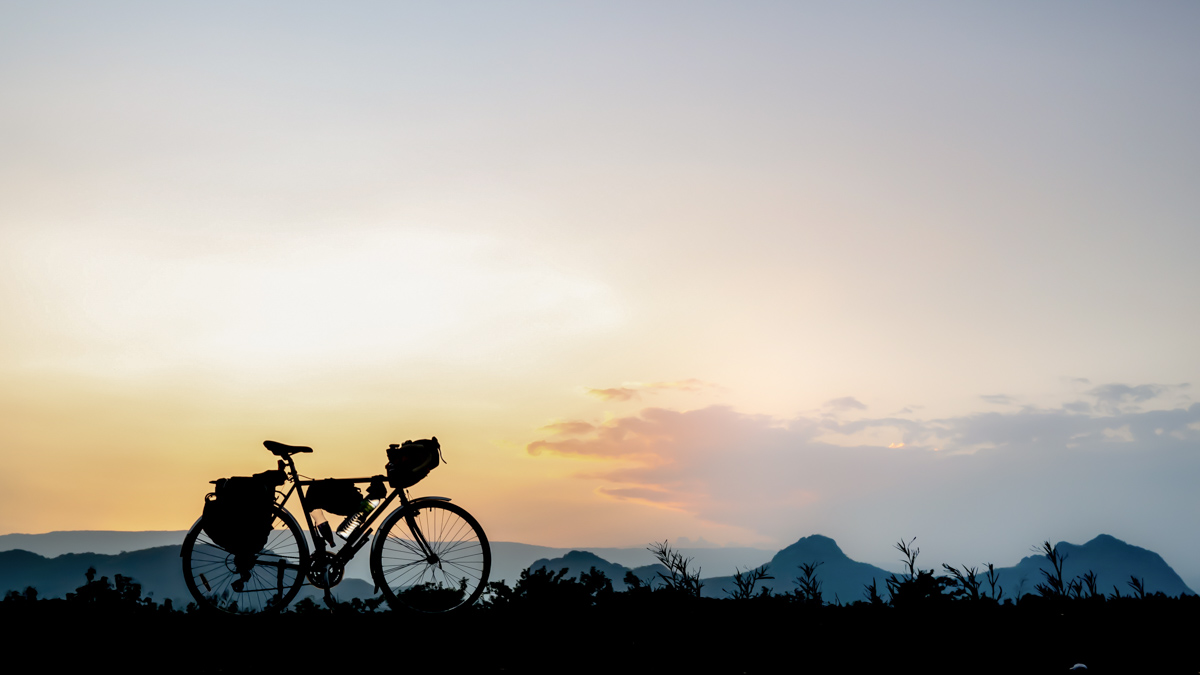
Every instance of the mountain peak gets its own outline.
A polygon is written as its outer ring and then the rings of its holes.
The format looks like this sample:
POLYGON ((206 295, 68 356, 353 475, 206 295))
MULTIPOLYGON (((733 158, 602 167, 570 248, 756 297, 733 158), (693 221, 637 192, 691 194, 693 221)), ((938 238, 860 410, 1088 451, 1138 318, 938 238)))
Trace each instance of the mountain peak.
POLYGON ((795 543, 779 551, 773 559, 772 564, 786 563, 789 568, 800 562, 810 562, 815 561, 827 564, 846 561, 851 561, 833 539, 819 534, 814 534, 800 539, 795 543))
POLYGON ((1082 545, 1088 547, 1103 548, 1132 546, 1121 540, 1116 538, 1111 535, 1105 534, 1100 534, 1082 545))
POLYGON ((605 566, 613 564, 608 561, 589 551, 572 550, 563 556, 559 560, 571 567, 578 565, 592 564, 595 565, 599 563, 605 566))

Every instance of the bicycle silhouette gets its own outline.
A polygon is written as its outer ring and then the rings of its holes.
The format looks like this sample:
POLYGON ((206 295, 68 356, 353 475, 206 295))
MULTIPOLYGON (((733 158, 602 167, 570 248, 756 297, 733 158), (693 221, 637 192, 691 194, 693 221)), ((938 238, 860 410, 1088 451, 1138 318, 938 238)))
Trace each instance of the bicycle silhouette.
POLYGON ((348 517, 337 532, 345 540, 333 550, 336 540, 320 508, 311 504, 314 486, 332 484, 300 476, 291 455, 312 452, 312 448, 265 441, 264 446, 279 458, 278 465, 278 476, 275 485, 291 484, 286 492, 271 486, 274 501, 270 506, 271 529, 262 548, 253 554, 218 545, 205 530, 205 516, 201 516, 186 535, 181 551, 185 583, 200 607, 231 613, 278 612, 287 607, 306 584, 324 590, 327 604, 333 602, 330 590, 342 580, 346 564, 370 540, 370 571, 377 590, 394 609, 407 609, 430 613, 444 612, 471 605, 479 598, 489 578, 491 555, 487 537, 474 517, 445 497, 408 498, 406 487, 424 477, 424 472, 407 481, 390 480, 390 493, 383 487, 384 475, 335 480, 342 484, 371 483, 367 496, 387 494, 381 504, 348 517), (293 494, 297 496, 316 551, 311 553, 298 521, 283 507, 293 494), (401 504, 384 518, 371 541, 372 526, 396 499, 401 504))

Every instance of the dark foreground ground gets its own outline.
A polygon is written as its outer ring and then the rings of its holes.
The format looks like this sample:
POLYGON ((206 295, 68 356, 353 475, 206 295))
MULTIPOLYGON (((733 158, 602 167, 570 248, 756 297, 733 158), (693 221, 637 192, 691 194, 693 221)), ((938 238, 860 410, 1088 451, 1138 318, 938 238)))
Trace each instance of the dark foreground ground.
POLYGON ((899 672, 934 673, 1066 673, 1075 663, 1087 664, 1089 673, 1198 673, 1200 666, 1196 637, 1200 628, 1200 602, 1189 598, 1097 603, 1023 603, 1020 607, 953 603, 934 608, 900 609, 888 606, 812 607, 793 603, 633 596, 592 607, 539 606, 478 608, 448 616, 318 611, 239 617, 40 602, 24 606, 10 605, 1 614, 10 665, 20 653, 33 654, 36 666, 58 672, 112 665, 125 672, 194 673, 352 672, 562 673, 567 672, 661 673, 899 672))

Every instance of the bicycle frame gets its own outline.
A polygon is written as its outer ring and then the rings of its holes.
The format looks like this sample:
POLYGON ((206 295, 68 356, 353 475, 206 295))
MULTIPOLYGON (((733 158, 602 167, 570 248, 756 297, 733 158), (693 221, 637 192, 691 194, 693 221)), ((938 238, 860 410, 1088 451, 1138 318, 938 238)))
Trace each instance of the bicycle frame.
MULTIPOLYGON (((373 528, 371 527, 398 497, 401 508, 405 508, 414 503, 427 500, 450 501, 447 497, 423 497, 410 501, 404 488, 393 488, 384 500, 360 523, 345 538, 345 542, 332 553, 334 560, 343 566, 347 564, 368 541, 373 528)), ((309 486, 317 482, 316 480, 304 480, 299 475, 292 455, 279 459, 279 468, 284 471, 291 485, 286 493, 280 493, 277 489, 275 504, 282 509, 294 492, 299 500, 304 518, 314 545, 314 557, 327 551, 327 542, 312 520, 311 511, 305 501, 305 490, 299 490, 303 486, 309 486)), ((432 551, 416 523, 410 516, 406 519, 414 536, 424 554, 433 555, 432 551)), ((337 479, 355 483, 372 483, 377 477, 337 479)))

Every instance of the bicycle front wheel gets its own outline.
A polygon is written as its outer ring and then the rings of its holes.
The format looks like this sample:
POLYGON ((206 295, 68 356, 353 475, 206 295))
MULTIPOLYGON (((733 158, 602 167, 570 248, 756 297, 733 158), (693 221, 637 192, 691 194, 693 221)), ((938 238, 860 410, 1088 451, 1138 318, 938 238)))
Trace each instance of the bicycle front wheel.
POLYGON ((235 561, 235 555, 213 542, 203 530, 203 518, 197 521, 185 537, 181 551, 185 584, 200 607, 232 614, 279 612, 297 596, 303 583, 309 555, 307 544, 295 519, 286 511, 274 506, 272 530, 265 545, 254 557, 252 567, 239 569, 235 561))
POLYGON ((371 573, 381 592, 392 607, 428 613, 446 612, 473 604, 483 592, 490 573, 491 555, 487 538, 478 522, 461 507, 444 501, 418 501, 391 513, 382 524, 371 551, 371 573))

